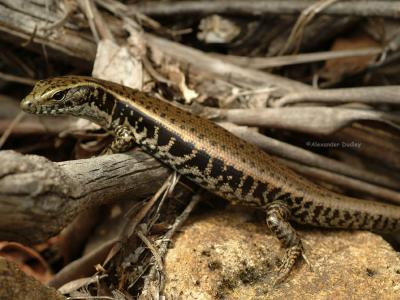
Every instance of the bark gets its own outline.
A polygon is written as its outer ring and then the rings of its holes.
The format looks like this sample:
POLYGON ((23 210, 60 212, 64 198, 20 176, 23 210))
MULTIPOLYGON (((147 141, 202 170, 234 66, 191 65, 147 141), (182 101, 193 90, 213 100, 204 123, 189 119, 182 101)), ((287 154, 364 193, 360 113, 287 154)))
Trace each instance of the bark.
POLYGON ((22 155, 13 151, 0 151, 0 160, 2 164, 0 171, 0 230, 0 240, 6 240, 17 241, 28 244, 32 244, 41 242, 56 234, 68 224, 79 212, 92 207, 129 197, 133 200, 138 200, 153 193, 157 190, 168 175, 168 169, 164 168, 160 163, 143 152, 137 151, 125 154, 118 154, 93 158, 55 163, 39 156, 31 155, 22 155))
MULTIPOLYGON (((0 31, 2 35, 0 39, 19 46, 24 43, 29 48, 42 54, 45 45, 47 56, 62 60, 67 60, 81 68, 88 67, 95 57, 96 53, 96 44, 89 31, 72 24, 72 21, 50 30, 45 30, 45 28, 61 19, 63 14, 53 8, 48 8, 43 0, 33 2, 20 0, 0 0, 0 31), (43 11, 50 11, 47 15, 43 11)), ((213 76, 225 79, 241 86, 256 88, 263 86, 271 86, 276 88, 273 93, 277 96, 285 95, 289 92, 304 91, 311 89, 308 85, 276 75, 237 66, 212 57, 206 53, 165 39, 146 34, 145 39, 151 49, 159 49, 166 55, 176 60, 181 64, 213 76)), ((107 22, 114 32, 120 27, 116 17, 110 16, 107 22)), ((121 17, 130 7, 121 5, 123 12, 117 10, 112 12, 121 17)))
MULTIPOLYGON (((315 4, 315 0, 295 0, 297 1, 288 0, 284 1, 280 0, 271 0, 267 1, 263 0, 254 0, 250 1, 179 1, 171 2, 149 1, 143 2, 137 5, 132 5, 130 11, 138 10, 145 14, 151 15, 166 16, 188 14, 221 14, 248 15, 283 14, 298 14, 312 5, 315 4)), ((362 1, 355 0, 351 1, 340 1, 326 7, 319 13, 324 14, 337 15, 372 16, 389 17, 398 18, 400 15, 400 7, 397 1, 386 1, 382 0, 374 1, 362 1)))
POLYGON ((310 86, 293 80, 276 75, 237 66, 213 57, 199 50, 174 42, 148 34, 146 34, 146 41, 151 48, 159 49, 166 55, 177 61, 182 65, 200 72, 201 73, 209 74, 214 77, 220 78, 243 87, 259 88, 268 86, 275 88, 271 93, 277 96, 286 94, 290 92, 307 91, 313 89, 310 86))
POLYGON ((40 53, 44 52, 43 47, 44 45, 49 56, 73 62, 81 67, 85 65, 89 66, 88 62, 94 59, 96 52, 96 45, 89 32, 86 32, 77 26, 62 26, 53 30, 48 30, 44 29, 50 24, 53 24, 63 17, 62 12, 52 7, 47 6, 45 1, 5 0, 0 0, 0 32, 2 32, 1 39, 14 44, 25 46, 40 53))

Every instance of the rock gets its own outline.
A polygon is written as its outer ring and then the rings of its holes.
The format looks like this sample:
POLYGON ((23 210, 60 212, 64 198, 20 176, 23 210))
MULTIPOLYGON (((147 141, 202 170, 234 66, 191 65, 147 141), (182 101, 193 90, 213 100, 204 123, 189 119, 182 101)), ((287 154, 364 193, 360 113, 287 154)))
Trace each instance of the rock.
POLYGON ((54 289, 44 285, 32 277, 29 276, 19 270, 16 264, 1 257, 0 258, 0 299, 3 300, 27 300, 25 299, 34 300, 61 300, 66 298, 64 297, 54 289))
POLYGON ((243 210, 228 209, 223 211, 212 211, 206 214, 194 217, 185 226, 174 242, 174 248, 170 249, 165 260, 166 283, 165 292, 167 299, 335 299, 400 299, 400 260, 398 255, 386 241, 378 235, 369 232, 307 229, 298 230, 303 238, 306 255, 312 266, 313 270, 303 261, 297 265, 285 282, 273 288, 272 283, 283 252, 277 240, 269 234, 265 224, 261 221, 255 223, 251 213, 243 210))

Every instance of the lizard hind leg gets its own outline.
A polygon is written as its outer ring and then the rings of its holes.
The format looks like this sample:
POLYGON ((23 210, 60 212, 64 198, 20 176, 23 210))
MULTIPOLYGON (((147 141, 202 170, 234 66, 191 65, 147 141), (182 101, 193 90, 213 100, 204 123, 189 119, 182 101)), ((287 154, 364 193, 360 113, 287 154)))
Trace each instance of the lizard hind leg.
POLYGON ((294 228, 290 225, 289 220, 291 214, 289 208, 285 202, 277 200, 267 206, 266 217, 266 223, 271 232, 278 238, 282 245, 286 250, 281 266, 279 268, 278 273, 273 285, 281 283, 288 276, 294 265, 303 252, 302 242, 294 228))

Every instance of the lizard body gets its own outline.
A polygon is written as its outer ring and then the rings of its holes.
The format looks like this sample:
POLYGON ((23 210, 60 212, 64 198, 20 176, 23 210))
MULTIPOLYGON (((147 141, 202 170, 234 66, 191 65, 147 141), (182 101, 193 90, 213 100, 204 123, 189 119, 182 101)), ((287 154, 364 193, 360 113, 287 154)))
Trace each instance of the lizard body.
POLYGON ((243 141, 216 124, 187 112, 153 96, 113 83, 89 77, 75 76, 65 76, 38 82, 31 93, 21 102, 22 110, 37 114, 66 114, 88 119, 98 124, 115 136, 114 140, 106 152, 111 153, 126 151, 136 143, 147 152, 204 188, 219 195, 232 203, 258 207, 265 210, 267 224, 272 233, 276 236, 287 250, 275 282, 282 281, 289 273, 297 259, 303 252, 301 240, 289 222, 291 220, 298 223, 330 228, 361 229, 382 232, 394 232, 400 230, 400 208, 396 206, 348 197, 334 193, 312 183, 289 169, 255 146, 243 141))

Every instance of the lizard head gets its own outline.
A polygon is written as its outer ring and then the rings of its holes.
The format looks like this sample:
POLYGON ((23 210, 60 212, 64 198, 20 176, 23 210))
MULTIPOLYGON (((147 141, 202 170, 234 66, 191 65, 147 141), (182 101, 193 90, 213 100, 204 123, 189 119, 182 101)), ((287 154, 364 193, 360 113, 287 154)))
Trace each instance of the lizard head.
POLYGON ((89 105, 93 88, 91 88, 91 83, 88 78, 77 76, 66 76, 64 77, 57 77, 46 80, 42 80, 38 81, 31 92, 21 101, 21 109, 27 112, 35 114, 46 114, 50 115, 67 114, 79 116, 82 111, 89 105))

